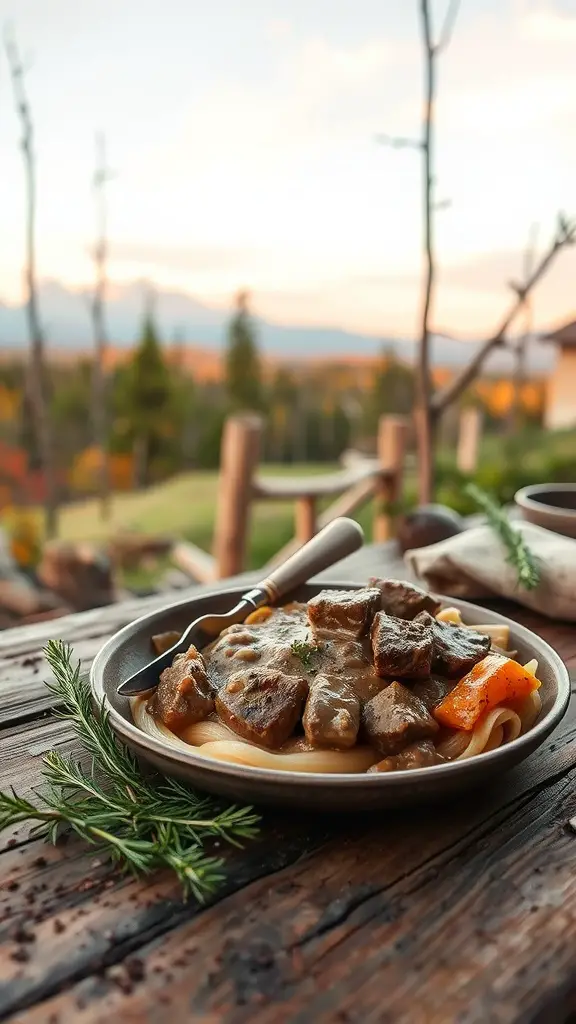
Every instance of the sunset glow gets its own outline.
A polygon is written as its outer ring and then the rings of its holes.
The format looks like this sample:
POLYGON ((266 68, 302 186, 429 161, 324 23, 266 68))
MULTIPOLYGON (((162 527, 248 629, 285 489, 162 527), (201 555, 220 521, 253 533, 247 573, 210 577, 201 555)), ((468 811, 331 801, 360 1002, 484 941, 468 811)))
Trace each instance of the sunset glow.
MULTIPOLYGON (((41 273, 79 287, 92 279, 88 252, 93 230, 92 187, 95 130, 105 131, 115 179, 109 185, 112 278, 120 283, 147 276, 160 286, 181 289, 221 306, 239 286, 251 288, 258 314, 278 322, 334 325, 376 334, 413 336, 418 312, 421 224, 421 185, 418 153, 377 144, 378 133, 416 137, 422 101, 422 60, 416 2, 269 0, 188 1, 117 0, 19 0, 10 13, 23 52, 34 56, 27 84, 37 130, 39 194, 38 246, 41 273)), ((438 107, 438 195, 452 202, 437 218, 440 282, 435 319, 437 329, 474 338, 493 328, 510 296, 506 283, 521 272, 522 254, 532 223, 539 223, 542 246, 549 240, 559 208, 576 214, 576 63, 576 5, 568 0, 463 0, 452 43, 441 62, 438 107)), ((16 119, 10 105, 4 68, 0 139, 4 186, 1 193, 0 297, 11 302, 19 299, 23 232, 23 180, 16 119)), ((576 251, 564 253, 534 299, 537 321, 548 326, 572 314, 576 251)), ((438 25, 446 6, 439 0, 435 7, 438 25)))

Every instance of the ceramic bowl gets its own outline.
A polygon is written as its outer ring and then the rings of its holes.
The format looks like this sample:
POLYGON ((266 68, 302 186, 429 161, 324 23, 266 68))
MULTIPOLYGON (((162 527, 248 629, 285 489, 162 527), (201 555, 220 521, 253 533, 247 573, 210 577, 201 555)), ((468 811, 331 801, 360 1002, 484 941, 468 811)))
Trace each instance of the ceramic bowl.
POLYGON ((569 537, 576 538, 576 483, 571 484, 544 484, 529 486, 521 489, 515 495, 515 501, 523 518, 534 524, 549 530, 569 537))

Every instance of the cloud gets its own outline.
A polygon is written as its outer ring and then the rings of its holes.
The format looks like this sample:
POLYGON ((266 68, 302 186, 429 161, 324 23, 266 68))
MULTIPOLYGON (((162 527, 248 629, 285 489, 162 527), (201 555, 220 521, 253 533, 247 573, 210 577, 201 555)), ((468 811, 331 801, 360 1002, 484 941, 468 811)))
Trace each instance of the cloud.
POLYGON ((538 42, 573 44, 576 40, 576 5, 574 0, 556 0, 556 3, 544 3, 540 2, 524 4, 520 17, 520 24, 521 34, 524 38, 538 42))
POLYGON ((273 40, 284 40, 290 36, 292 31, 292 26, 290 20, 283 18, 275 18, 270 20, 266 26, 266 35, 273 40))
POLYGON ((170 270, 183 270, 198 273, 210 273, 216 271, 229 271, 244 272, 253 265, 261 263, 266 259, 266 250, 261 250, 212 244, 202 244, 194 246, 176 245, 127 241, 129 242, 116 242, 111 245, 111 256, 114 261, 147 266, 155 266, 170 270))

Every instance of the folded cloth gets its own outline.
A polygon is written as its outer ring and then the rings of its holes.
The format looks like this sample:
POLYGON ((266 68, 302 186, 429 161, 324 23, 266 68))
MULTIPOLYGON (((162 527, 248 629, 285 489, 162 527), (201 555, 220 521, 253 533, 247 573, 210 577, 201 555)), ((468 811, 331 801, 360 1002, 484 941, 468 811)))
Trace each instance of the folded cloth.
POLYGON ((576 540, 565 537, 527 522, 522 521, 513 524, 520 532, 534 556, 540 571, 540 583, 534 590, 527 590, 518 585, 516 568, 507 561, 507 551, 501 540, 489 526, 479 526, 427 547, 409 550, 405 554, 405 561, 430 590, 460 598, 482 598, 498 596, 513 600, 548 617, 576 621, 576 540))

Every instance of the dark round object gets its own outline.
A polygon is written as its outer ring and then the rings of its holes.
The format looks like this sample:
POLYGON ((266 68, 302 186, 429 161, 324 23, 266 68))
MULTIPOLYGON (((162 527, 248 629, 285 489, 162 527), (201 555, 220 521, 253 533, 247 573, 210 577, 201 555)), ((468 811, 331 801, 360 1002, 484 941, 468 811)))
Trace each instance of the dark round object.
POLYGON ((460 533, 465 529, 465 523, 463 519, 458 513, 446 506, 437 504, 421 506, 404 516, 399 526, 397 539, 402 553, 411 548, 418 548, 430 545, 460 533))

